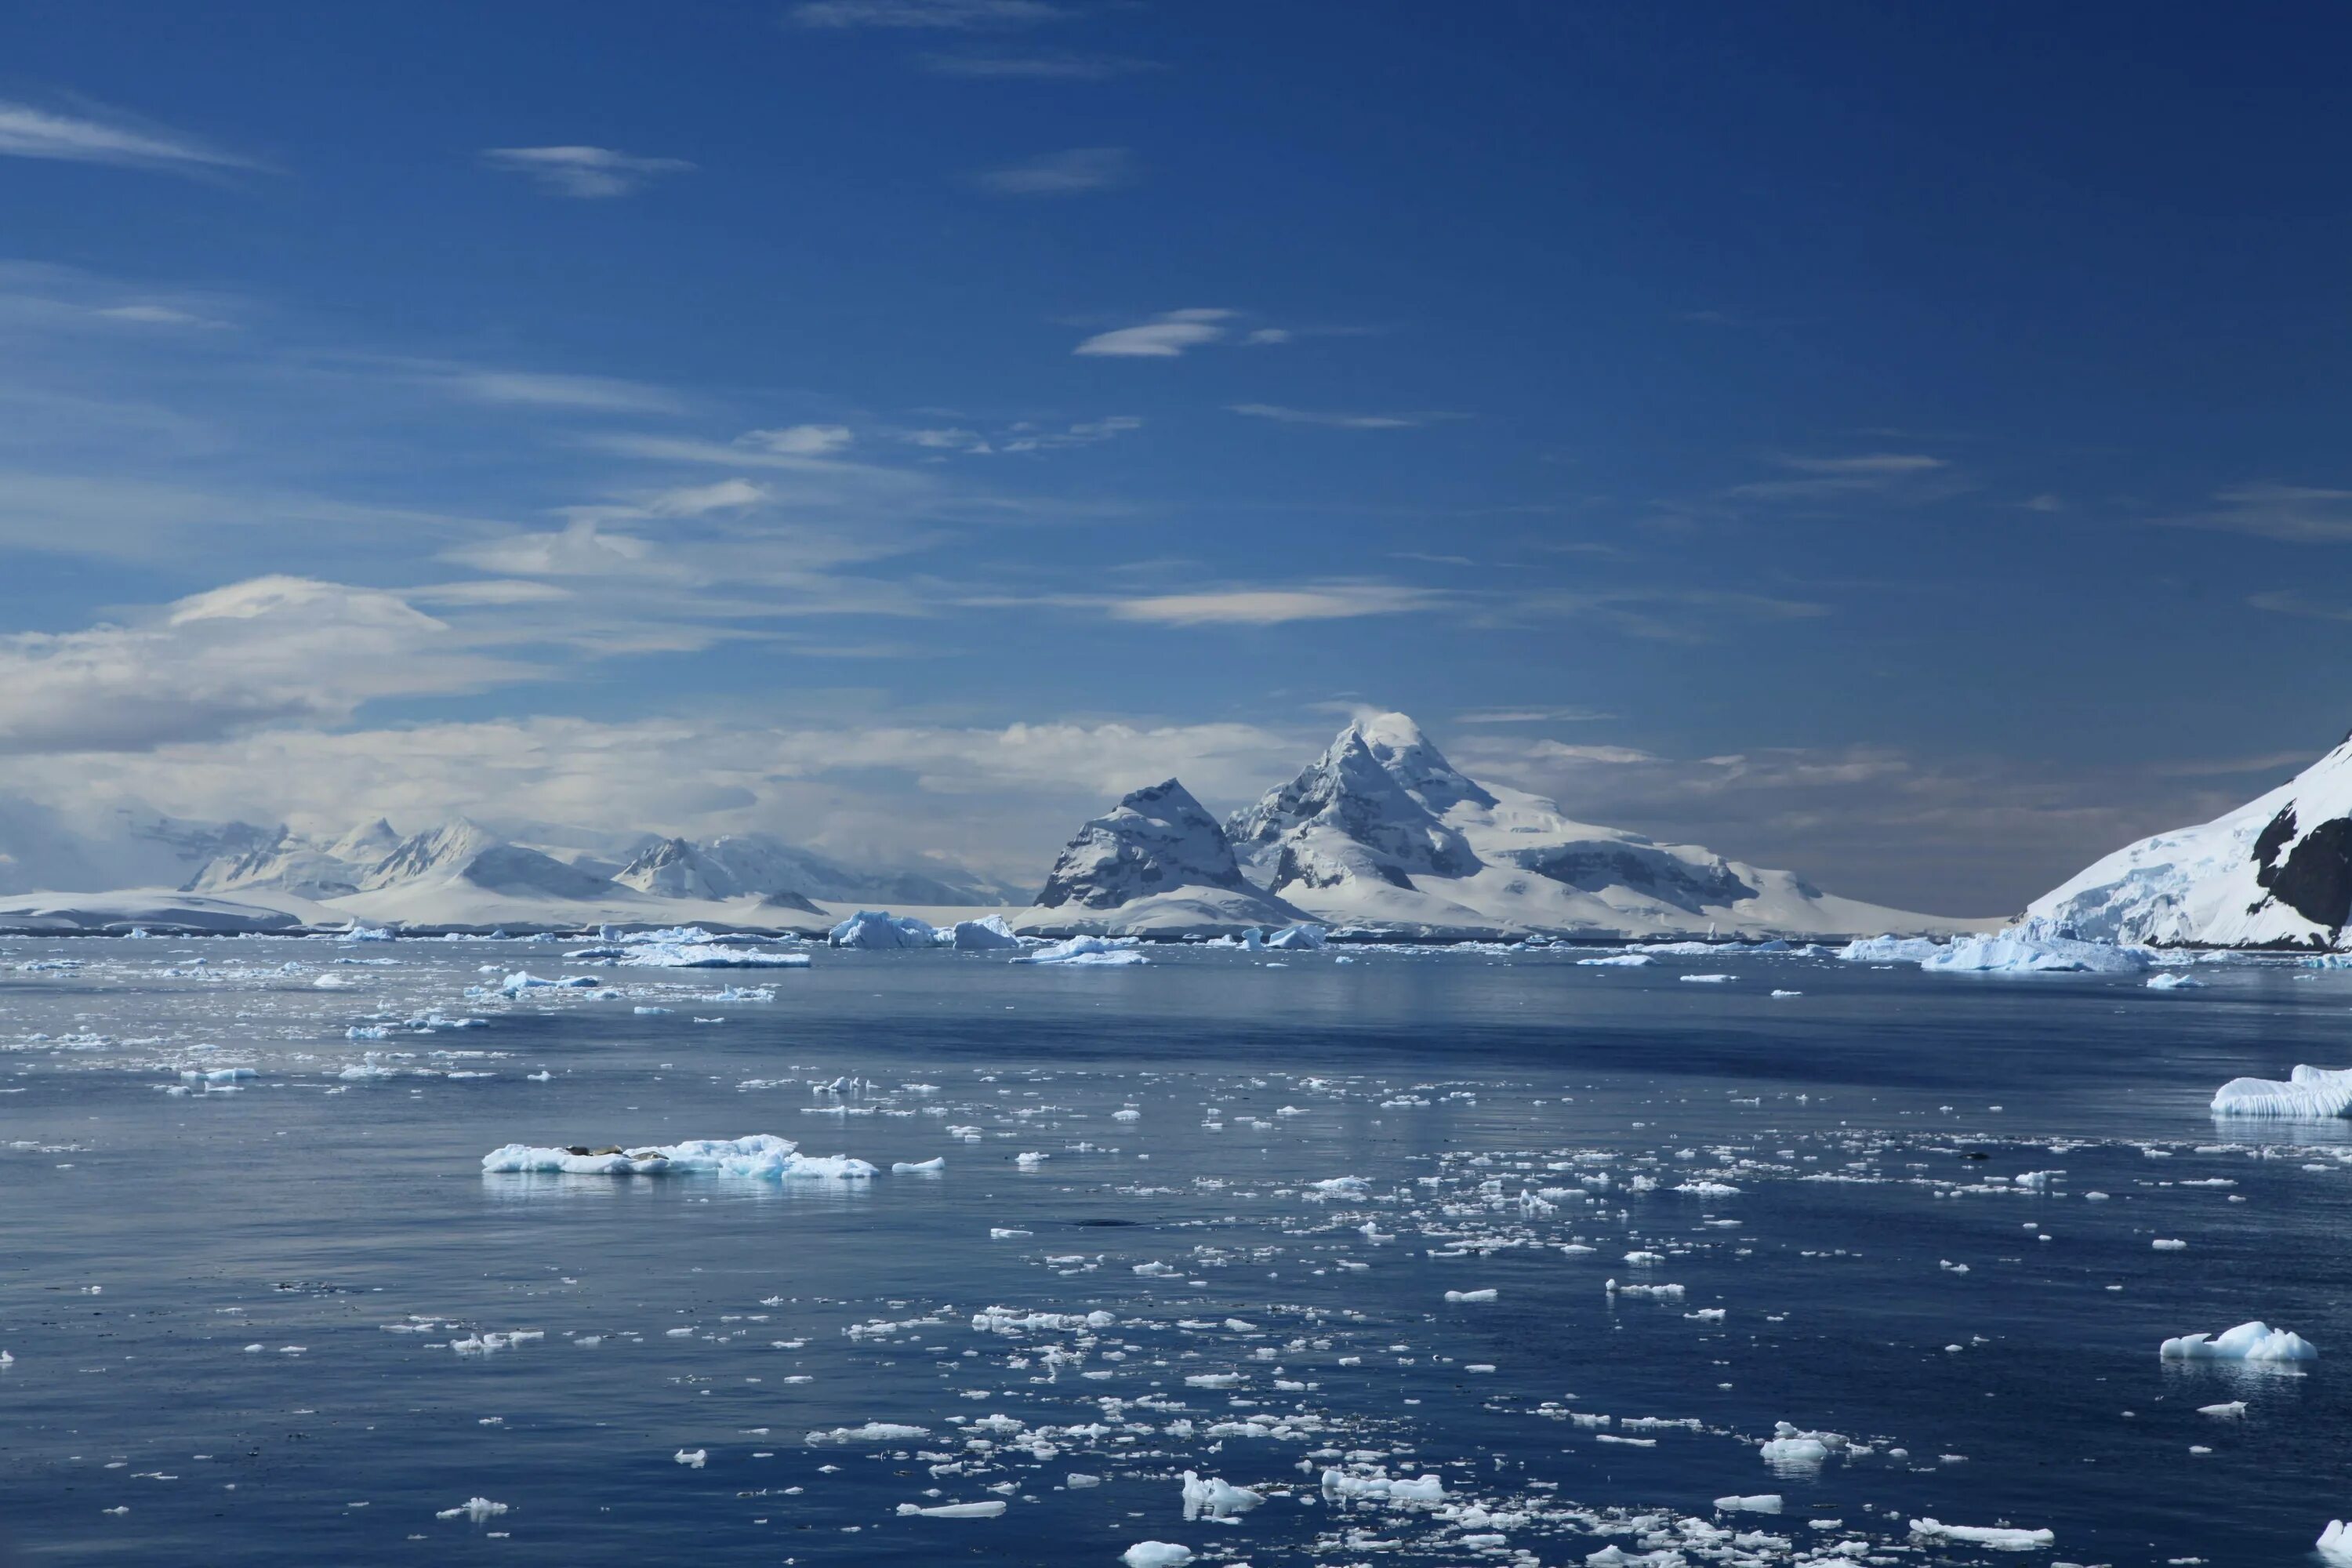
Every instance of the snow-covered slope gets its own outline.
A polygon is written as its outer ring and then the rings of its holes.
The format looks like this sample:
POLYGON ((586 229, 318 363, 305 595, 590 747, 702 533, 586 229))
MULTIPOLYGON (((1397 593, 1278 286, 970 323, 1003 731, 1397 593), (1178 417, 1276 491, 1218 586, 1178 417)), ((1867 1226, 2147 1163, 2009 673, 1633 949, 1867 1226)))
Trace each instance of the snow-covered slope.
POLYGON ((1574 822, 1542 796, 1477 782, 1456 769, 1405 715, 1392 713, 1349 725, 1311 765, 1218 827, 1175 780, 1129 795, 1113 813, 1087 824, 1060 857, 1023 930, 1124 932, 1229 930, 1310 919, 1326 924, 1381 927, 1402 934, 1459 937, 1517 932, 1825 934, 1977 929, 1995 922, 1937 919, 1830 896, 1790 873, 1747 866, 1695 847, 1661 845, 1637 834, 1574 822))
POLYGON ((1231 819, 1228 828, 1254 878, 1269 891, 1328 923, 1398 925, 1443 934, 1526 930, 1637 933, 1706 931, 1819 934, 1955 929, 1982 923, 1938 919, 1827 895, 1790 873, 1748 866, 1697 847, 1663 845, 1635 833, 1576 822, 1544 797, 1475 781, 1456 769, 1406 715, 1391 713, 1349 725, 1313 765, 1231 819))
POLYGON ((1129 793, 1110 813, 1087 823, 1057 858, 1033 908, 1016 923, 1023 931, 1094 932, 1108 931, 1170 933, 1222 931, 1251 924, 1285 926, 1302 918, 1297 911, 1257 890, 1245 879, 1223 829, 1176 779, 1129 793))
POLYGON ((815 903, 791 887, 779 884, 772 876, 761 877, 756 864, 747 876, 743 857, 703 847, 683 838, 669 838, 647 847, 613 879, 617 883, 657 897, 715 900, 751 897, 767 909, 823 914, 815 903))
POLYGON ((2352 947, 2352 763, 2350 738, 2288 783, 2205 825, 2157 835, 2116 850, 2033 902, 2026 913, 2086 938, 2112 942, 2250 946, 2352 947))

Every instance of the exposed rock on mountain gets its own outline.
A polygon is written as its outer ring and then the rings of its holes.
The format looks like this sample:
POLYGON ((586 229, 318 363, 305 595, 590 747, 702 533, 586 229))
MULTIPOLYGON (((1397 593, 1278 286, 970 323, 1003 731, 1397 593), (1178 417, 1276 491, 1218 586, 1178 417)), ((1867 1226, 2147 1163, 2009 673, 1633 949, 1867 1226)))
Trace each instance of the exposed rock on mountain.
POLYGON ((2030 905, 2027 915, 2087 939, 2126 942, 2341 948, 2352 943, 2352 739, 2348 739, 2285 784, 2205 825, 2152 836, 2106 856, 2030 905))
POLYGON ((1127 931, 1213 930, 1251 923, 1283 925, 1300 918, 1297 911, 1258 891, 1244 879, 1224 831, 1179 782, 1173 779, 1127 795, 1111 812, 1086 824, 1056 860, 1023 929, 1091 930, 1111 922, 1127 931))

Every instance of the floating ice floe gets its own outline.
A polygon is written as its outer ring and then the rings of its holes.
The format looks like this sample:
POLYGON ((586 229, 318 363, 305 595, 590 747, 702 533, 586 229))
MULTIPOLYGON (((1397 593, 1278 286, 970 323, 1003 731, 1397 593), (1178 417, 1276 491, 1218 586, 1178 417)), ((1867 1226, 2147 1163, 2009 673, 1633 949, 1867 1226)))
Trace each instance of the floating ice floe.
POLYGON ((892 1173, 934 1173, 943 1172, 945 1168, 945 1157, 935 1157, 929 1160, 919 1162, 896 1162, 891 1165, 892 1173))
POLYGON ((686 942, 634 944, 617 962, 626 966, 681 969, 755 968, 806 968, 813 963, 808 954, 774 949, 686 942))
POLYGON ((510 996, 518 996, 528 991, 541 989, 595 989, 601 983, 593 976, 566 976, 555 979, 539 977, 525 971, 517 971, 508 975, 497 989, 510 996))
POLYGON ((1777 1514, 1782 1510, 1783 1498, 1781 1494, 1758 1494, 1746 1496, 1727 1496, 1714 1500, 1714 1505, 1717 1509, 1728 1511, 1753 1511, 1777 1514))
POLYGON ((463 1505, 436 1512, 436 1518, 442 1520, 467 1519, 477 1523, 509 1512, 509 1505, 477 1496, 470 1499, 463 1505))
POLYGON ((991 915, 981 919, 956 922, 950 931, 948 945, 958 951, 991 951, 1017 949, 1023 944, 1002 916, 991 915))
POLYGON ((1731 973, 1717 972, 1705 973, 1687 973, 1678 977, 1681 982, 1698 984, 1721 984, 1734 982, 1738 977, 1731 973))
POLYGON ((1265 949, 1280 951, 1320 951, 1327 945, 1328 931, 1324 926, 1311 923, 1303 923, 1281 929, 1264 938, 1263 945, 1265 949))
POLYGON ((2273 1330, 2260 1321, 2243 1323, 2217 1336, 2199 1332, 2165 1340, 2160 1346, 2160 1359, 2186 1361, 2200 1360, 2268 1363, 2313 1361, 2318 1359, 2318 1350, 2299 1335, 2284 1330, 2273 1330))
POLYGON ((2160 973, 2150 977, 2146 983, 2146 989, 2168 990, 2189 988, 2204 988, 2206 983, 2186 973, 2160 973))
POLYGON ((1004 1500, 999 1499, 986 1501, 926 1506, 904 1503, 898 1505, 896 1511, 900 1516, 913 1516, 947 1519, 994 1518, 1004 1514, 1008 1506, 1004 1500))
POLYGON ((1085 935, 1067 938, 1011 960, 1017 964, 1052 964, 1083 966, 1117 966, 1149 963, 1147 955, 1137 950, 1140 943, 1137 938, 1110 938, 1085 935))
POLYGON ((707 1173, 759 1179, 864 1179, 877 1174, 877 1166, 846 1155, 812 1156, 799 1154, 794 1142, 767 1133, 730 1140, 692 1140, 675 1144, 593 1150, 583 1147, 551 1147, 509 1143, 482 1157, 484 1172, 499 1173, 541 1173, 572 1174, 655 1174, 669 1173, 707 1173))
POLYGON ((2216 1092, 2210 1110, 2216 1115, 2281 1118, 2340 1118, 2352 1114, 2352 1068, 2332 1069, 2297 1064, 2285 1082, 2252 1078, 2231 1079, 2216 1092))
POLYGON ((1189 1522, 1205 1518, 1214 1521, 1229 1522, 1265 1501, 1262 1493, 1234 1486, 1218 1477, 1203 1480, 1194 1471, 1186 1470, 1182 1479, 1182 1507, 1185 1520, 1189 1522))
POLYGON ((805 1436, 805 1442, 813 1446, 830 1444, 883 1444, 914 1440, 929 1436, 929 1429, 922 1426, 876 1421, 855 1427, 839 1427, 827 1430, 811 1430, 805 1436))
POLYGON ((1367 1476, 1352 1476, 1335 1468, 1326 1468, 1321 1477, 1321 1489, 1325 1496, 1340 1500, 1376 1500, 1435 1504, 1444 1502, 1445 1493, 1441 1477, 1427 1473, 1416 1479, 1391 1478, 1381 1472, 1367 1476))
POLYGON ((897 917, 887 911, 859 910, 830 930, 827 940, 834 947, 866 950, 919 949, 937 945, 939 933, 935 928, 915 917, 897 917))
POLYGON ((2048 1548, 2054 1543, 2054 1532, 2049 1529, 2029 1530, 2013 1528, 1947 1525, 1932 1518, 1914 1519, 1909 1525, 1914 1535, 1927 1541, 1980 1546, 2002 1551, 2026 1551, 2048 1548))
POLYGON ((1853 941, 1836 954, 1840 959, 1851 963, 1921 964, 1945 952, 1944 945, 1930 938, 1884 936, 1853 941))
POLYGON ((1648 954, 1637 952, 1626 952, 1606 956, 1575 960, 1577 966, 1587 967, 1635 967, 1651 965, 1654 961, 1648 954))
POLYGON ((2317 1551, 2332 1563, 2352 1563, 2352 1522, 2339 1520, 2330 1521, 2315 1543, 2317 1551))
POLYGON ((1193 1552, 1183 1545, 1153 1540, 1136 1542, 1128 1547, 1121 1555, 1120 1561, 1129 1568, 1182 1568, 1193 1561, 1193 1552))

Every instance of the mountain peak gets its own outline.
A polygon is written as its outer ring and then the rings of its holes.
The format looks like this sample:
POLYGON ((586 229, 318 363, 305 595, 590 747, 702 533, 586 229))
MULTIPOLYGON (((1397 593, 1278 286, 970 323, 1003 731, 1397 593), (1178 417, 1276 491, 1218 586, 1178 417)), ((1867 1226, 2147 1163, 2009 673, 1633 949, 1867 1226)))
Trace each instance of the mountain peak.
POLYGON ((1179 781, 1173 778, 1129 793, 1108 813, 1086 824, 1059 857, 1035 902, 1044 909, 1074 904, 1091 909, 1109 909, 1145 897, 1192 886, 1240 891, 1247 887, 1223 829, 1179 781))

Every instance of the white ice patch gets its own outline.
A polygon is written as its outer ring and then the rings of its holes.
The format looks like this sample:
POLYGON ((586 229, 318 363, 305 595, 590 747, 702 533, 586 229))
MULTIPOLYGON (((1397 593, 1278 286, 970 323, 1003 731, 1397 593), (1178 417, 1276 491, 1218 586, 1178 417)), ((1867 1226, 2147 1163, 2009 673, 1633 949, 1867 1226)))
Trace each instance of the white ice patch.
POLYGON ((2284 1330, 2273 1330, 2257 1320, 2238 1326, 2216 1337, 2204 1332, 2164 1340, 2160 1347, 2160 1359, 2187 1361, 2200 1360, 2269 1363, 2313 1361, 2318 1359, 2318 1350, 2299 1335, 2284 1330))
POLYGON ((2252 1078, 2231 1079, 2216 1091, 2210 1109, 2214 1115, 2283 1118, 2327 1119, 2352 1115, 2352 1068, 2332 1069, 2297 1064, 2285 1082, 2252 1078))
POLYGON ((813 1156, 799 1154, 794 1142, 771 1134, 756 1134, 735 1139, 691 1140, 670 1145, 651 1145, 600 1153, 511 1142, 482 1157, 483 1171, 495 1173, 651 1174, 672 1173, 708 1173, 758 1179, 865 1179, 877 1173, 875 1165, 845 1155, 813 1156))
POLYGON ((1148 963, 1148 956, 1136 949, 1140 945, 1138 939, 1079 935, 1045 946, 1010 961, 1018 964, 1052 964, 1083 966, 1114 966, 1148 963))

